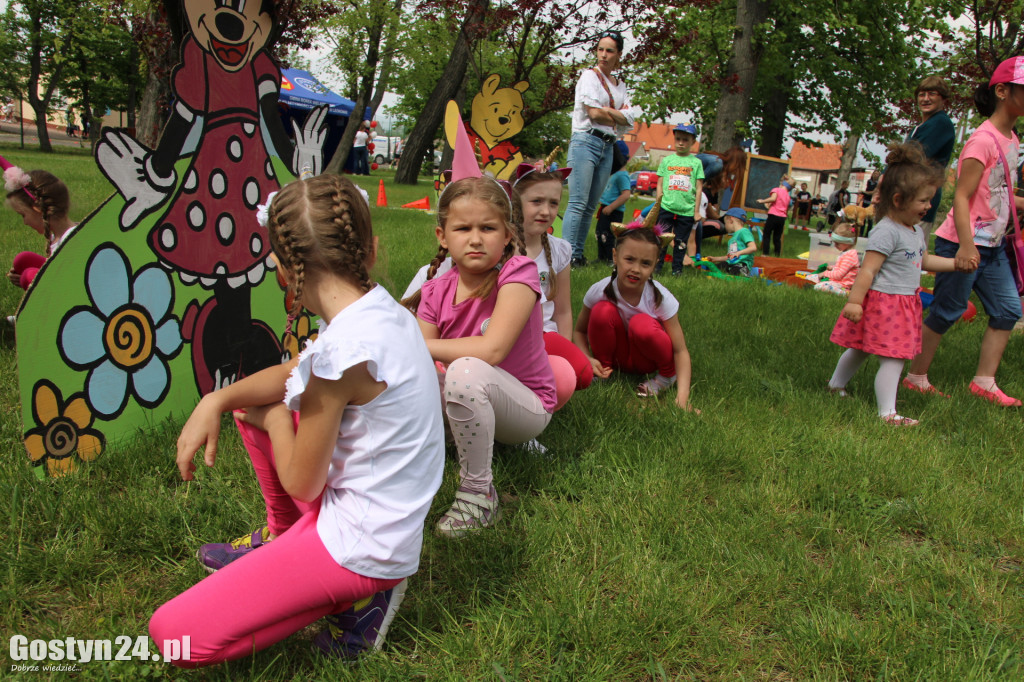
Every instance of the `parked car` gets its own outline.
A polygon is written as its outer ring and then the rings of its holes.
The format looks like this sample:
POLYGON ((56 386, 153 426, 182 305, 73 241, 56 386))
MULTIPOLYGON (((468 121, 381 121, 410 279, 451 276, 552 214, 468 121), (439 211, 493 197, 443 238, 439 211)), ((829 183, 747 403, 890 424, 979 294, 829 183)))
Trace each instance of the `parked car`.
POLYGON ((630 180, 631 192, 652 195, 656 193, 658 177, 656 173, 649 171, 636 171, 630 174, 630 180))
POLYGON ((401 139, 400 137, 394 137, 378 136, 373 139, 374 149, 372 160, 379 165, 383 165, 392 161, 401 139))

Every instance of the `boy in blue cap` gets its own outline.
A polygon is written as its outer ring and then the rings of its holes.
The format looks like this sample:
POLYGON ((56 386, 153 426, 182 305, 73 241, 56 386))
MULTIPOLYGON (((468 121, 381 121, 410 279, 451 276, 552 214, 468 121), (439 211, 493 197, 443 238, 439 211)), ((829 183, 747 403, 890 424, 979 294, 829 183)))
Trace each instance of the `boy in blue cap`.
MULTIPOLYGON (((704 174, 702 162, 690 153, 698 137, 695 126, 679 124, 673 130, 676 152, 662 159, 658 171, 657 198, 661 200, 658 224, 664 232, 675 234, 673 248, 672 275, 680 274, 686 257, 686 246, 689 235, 695 224, 703 219, 698 198, 702 193, 704 174)), ((655 271, 660 271, 664 259, 660 258, 655 271)))
POLYGON ((754 254, 758 248, 750 229, 746 227, 747 217, 744 208, 734 207, 725 212, 723 217, 726 231, 731 235, 728 244, 728 254, 724 256, 711 257, 706 259, 713 262, 724 263, 722 270, 730 275, 751 276, 754 265, 754 254))

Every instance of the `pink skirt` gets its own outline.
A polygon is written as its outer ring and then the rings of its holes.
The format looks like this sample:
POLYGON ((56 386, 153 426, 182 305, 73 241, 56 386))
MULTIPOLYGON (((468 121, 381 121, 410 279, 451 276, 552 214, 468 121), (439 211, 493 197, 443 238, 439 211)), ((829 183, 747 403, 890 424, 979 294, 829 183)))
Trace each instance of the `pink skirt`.
POLYGON ((863 304, 863 314, 860 322, 854 323, 840 315, 830 336, 831 341, 843 347, 858 349, 874 355, 893 358, 912 359, 921 351, 922 304, 918 295, 898 295, 869 290, 863 304))

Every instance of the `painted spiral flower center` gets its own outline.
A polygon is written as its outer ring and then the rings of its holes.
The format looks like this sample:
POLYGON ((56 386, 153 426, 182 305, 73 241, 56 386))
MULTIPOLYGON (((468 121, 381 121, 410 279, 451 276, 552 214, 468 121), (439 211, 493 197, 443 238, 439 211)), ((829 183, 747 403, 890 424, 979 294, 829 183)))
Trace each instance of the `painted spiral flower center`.
POLYGON ((76 450, 78 445, 78 433, 74 424, 68 419, 62 417, 54 420, 48 425, 44 436, 44 445, 47 455, 56 458, 63 458, 68 456, 76 450))
POLYGON ((140 308, 129 306, 117 311, 107 322, 104 334, 104 343, 111 361, 120 368, 127 370, 138 366, 148 361, 153 354, 154 334, 148 315, 140 308))

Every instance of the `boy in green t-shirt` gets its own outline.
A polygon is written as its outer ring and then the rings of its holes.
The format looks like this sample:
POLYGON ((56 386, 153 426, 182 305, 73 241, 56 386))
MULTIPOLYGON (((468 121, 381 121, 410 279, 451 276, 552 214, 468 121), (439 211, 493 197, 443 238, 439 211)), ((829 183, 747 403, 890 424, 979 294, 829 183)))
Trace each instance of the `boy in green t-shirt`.
MULTIPOLYGON (((689 153, 698 138, 695 126, 679 124, 673 130, 676 152, 664 158, 659 165, 658 173, 657 198, 661 200, 658 224, 664 232, 669 232, 675 235, 673 247, 672 275, 680 274, 686 258, 686 246, 689 235, 695 224, 703 220, 698 199, 702 194, 704 173, 701 161, 689 153)), ((664 259, 660 258, 656 270, 660 271, 664 259)))
POLYGON ((728 245, 728 252, 726 256, 711 257, 706 260, 725 264, 721 269, 728 274, 743 276, 750 276, 754 265, 754 254, 757 248, 752 232, 746 225, 747 217, 744 209, 736 207, 728 210, 724 215, 725 230, 731 235, 728 245))

